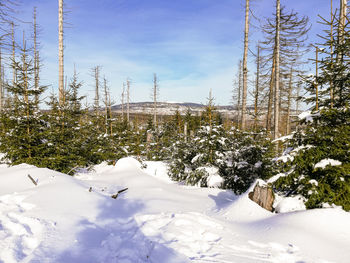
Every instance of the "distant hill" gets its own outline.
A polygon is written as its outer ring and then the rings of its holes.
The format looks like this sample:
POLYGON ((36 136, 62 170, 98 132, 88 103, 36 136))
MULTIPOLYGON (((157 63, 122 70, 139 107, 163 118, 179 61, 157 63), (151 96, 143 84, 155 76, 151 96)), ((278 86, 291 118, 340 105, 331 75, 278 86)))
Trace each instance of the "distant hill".
MULTIPOLYGON (((199 115, 205 109, 206 105, 201 104, 197 103, 187 102, 157 102, 157 115, 172 115, 178 110, 181 115, 185 115, 188 110, 194 115, 199 115)), ((130 114, 153 114, 153 102, 137 102, 135 103, 130 103, 130 114)), ((221 105, 215 105, 216 111, 220 112, 223 116, 231 119, 237 117, 237 108, 233 106, 227 105, 219 106, 221 105)), ((112 106, 112 111, 116 113, 122 113, 122 104, 116 104, 112 106)), ((249 119, 253 119, 252 114, 254 111, 254 106, 247 106, 248 116, 249 119)), ((296 112, 295 110, 291 110, 291 116, 295 117, 302 111, 296 112)), ((126 113, 126 104, 124 104, 124 110, 126 113)))
MULTIPOLYGON (((187 102, 180 103, 176 102, 157 102, 157 111, 158 115, 173 115, 177 110, 183 115, 189 110, 193 114, 198 114, 203 111, 206 105, 201 104, 197 103, 187 102)), ((129 104, 130 109, 130 113, 134 114, 137 113, 149 114, 153 114, 153 102, 138 102, 134 103, 129 104)), ((215 106, 218 111, 229 115, 236 114, 236 109, 232 106, 215 106)), ((112 106, 112 111, 119 113, 122 111, 122 104, 116 104, 112 106)), ((126 112, 126 104, 124 104, 124 109, 126 112)))

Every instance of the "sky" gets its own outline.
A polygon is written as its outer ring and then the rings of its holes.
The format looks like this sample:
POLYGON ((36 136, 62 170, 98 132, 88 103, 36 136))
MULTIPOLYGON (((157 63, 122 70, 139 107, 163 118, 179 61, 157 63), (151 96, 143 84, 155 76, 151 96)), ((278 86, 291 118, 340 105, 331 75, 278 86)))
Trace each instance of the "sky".
MULTIPOLYGON (((160 96, 161 101, 205 103, 211 88, 217 105, 227 105, 232 102, 233 79, 236 75, 238 62, 243 55, 244 0, 65 0, 66 19, 65 38, 65 74, 70 80, 75 64, 80 80, 84 82, 80 94, 88 96, 88 100, 92 101, 94 94, 94 82, 91 71, 94 66, 101 66, 101 75, 106 77, 114 102, 119 103, 123 83, 128 77, 131 81, 131 102, 150 101, 153 77, 154 72, 158 75, 160 96)), ((32 21, 33 6, 37 6, 37 21, 41 28, 40 41, 42 62, 41 85, 49 85, 49 90, 57 90, 58 84, 58 0, 22 0, 17 16, 26 21, 32 21)), ((318 22, 318 14, 328 18, 330 0, 281 0, 281 4, 303 15, 309 16, 312 26, 309 36, 312 41, 322 29, 318 22)), ((252 0, 251 9, 254 15, 262 20, 273 13, 275 0, 252 0)), ((257 40, 262 39, 258 27, 260 22, 252 18, 249 37, 250 48, 254 49, 257 40)), ((254 58, 249 56, 249 69, 251 77, 254 72, 254 58)), ((19 25, 17 32, 25 29, 27 25, 19 25)))

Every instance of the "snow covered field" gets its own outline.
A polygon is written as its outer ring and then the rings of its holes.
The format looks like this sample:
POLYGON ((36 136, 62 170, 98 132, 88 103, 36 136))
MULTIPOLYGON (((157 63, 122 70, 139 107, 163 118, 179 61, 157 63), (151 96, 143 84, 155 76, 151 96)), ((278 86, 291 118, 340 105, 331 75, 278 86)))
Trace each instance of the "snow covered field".
POLYGON ((139 162, 129 157, 119 161, 115 167, 104 164, 96 166, 93 172, 83 172, 74 178, 60 173, 23 164, 15 167, 0 166, 0 262, 66 262, 98 263, 102 262, 135 263, 151 262, 156 263, 189 262, 205 263, 210 262, 299 262, 349 262, 350 254, 350 214, 338 208, 321 209, 275 214, 266 211, 248 199, 247 194, 238 197, 228 191, 211 188, 207 189, 184 186, 171 182, 167 176, 165 166, 161 163, 149 162, 147 169, 141 171, 139 162), (129 188, 114 199, 110 196, 125 188, 129 188), (28 177, 29 173, 38 182, 36 187, 28 177))

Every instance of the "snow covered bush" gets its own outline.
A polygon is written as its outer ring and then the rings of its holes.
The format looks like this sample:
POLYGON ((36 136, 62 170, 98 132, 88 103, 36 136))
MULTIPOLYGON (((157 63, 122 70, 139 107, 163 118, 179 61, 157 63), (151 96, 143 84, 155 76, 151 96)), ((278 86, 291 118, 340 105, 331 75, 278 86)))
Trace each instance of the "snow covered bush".
POLYGON ((268 178, 273 172, 274 166, 272 162, 273 153, 273 148, 272 144, 264 132, 245 132, 233 129, 228 132, 228 136, 225 154, 225 161, 219 166, 220 170, 220 174, 224 179, 223 187, 227 189, 232 189, 235 193, 240 194, 246 191, 257 178, 264 179, 268 178))
POLYGON ((314 114, 312 123, 309 122, 305 128, 294 134, 289 146, 297 150, 289 154, 288 160, 284 165, 284 170, 285 174, 275 181, 273 185, 276 190, 286 196, 303 195, 306 200, 305 204, 307 208, 317 208, 333 204, 341 206, 348 211, 350 210, 350 144, 350 109, 339 109, 320 110, 319 114, 314 114))
POLYGON ((173 155, 169 165, 169 175, 173 180, 180 181, 193 185, 208 186, 209 175, 208 170, 215 167, 222 179, 221 188, 230 189, 239 194, 244 193, 257 178, 268 178, 272 173, 272 155, 273 151, 271 143, 266 137, 264 133, 255 133, 243 132, 233 129, 228 132, 224 130, 221 125, 213 125, 212 129, 208 126, 202 126, 194 138, 187 142, 179 141, 173 145, 172 150, 173 155))

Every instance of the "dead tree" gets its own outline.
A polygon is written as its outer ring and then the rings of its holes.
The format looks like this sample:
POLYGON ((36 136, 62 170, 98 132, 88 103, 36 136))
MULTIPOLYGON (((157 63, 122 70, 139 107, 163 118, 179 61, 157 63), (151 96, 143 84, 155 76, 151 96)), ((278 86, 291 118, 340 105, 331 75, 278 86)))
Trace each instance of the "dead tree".
POLYGON ((248 49, 248 44, 249 24, 249 0, 246 0, 245 13, 245 20, 244 41, 244 45, 243 66, 243 82, 242 99, 242 103, 241 124, 241 129, 245 130, 246 126, 246 113, 247 93, 248 71, 247 67, 248 49))
POLYGON ((121 97, 121 104, 122 114, 122 118, 123 122, 125 119, 125 115, 124 117, 125 113, 124 107, 125 99, 124 101, 125 97, 125 82, 123 82, 123 85, 121 97))
POLYGON ((104 100, 105 112, 105 134, 108 134, 108 130, 109 126, 108 123, 109 119, 108 114, 109 116, 109 108, 108 91, 107 84, 107 80, 104 76, 103 80, 104 88, 104 98, 105 96, 104 100))
POLYGON ((277 139, 279 135, 279 110, 280 92, 279 85, 280 63, 279 65, 280 59, 280 0, 276 0, 276 33, 275 44, 276 50, 275 75, 274 80, 275 78, 274 84, 275 88, 274 97, 274 139, 277 139))
POLYGON ((99 66, 95 66, 97 67, 93 68, 93 72, 95 83, 95 90, 94 107, 95 115, 98 119, 99 115, 99 107, 100 109, 99 103, 100 99, 99 96, 100 76, 100 68, 99 66))
MULTIPOLYGON (((308 18, 304 16, 300 18, 298 13, 293 11, 287 13, 285 7, 278 8, 279 12, 279 27, 277 27, 277 3, 273 16, 273 18, 268 18, 262 28, 266 38, 262 42, 262 50, 265 52, 264 57, 264 63, 262 69, 264 75, 270 75, 269 84, 268 99, 266 121, 266 129, 268 133, 271 131, 272 125, 274 114, 278 108, 278 116, 275 118, 279 126, 280 124, 281 112, 285 110, 284 106, 286 103, 288 95, 288 77, 290 70, 290 65, 298 60, 298 64, 294 64, 294 71, 296 72, 300 70, 298 68, 303 62, 300 57, 304 54, 307 49, 307 47, 305 43, 307 39, 307 33, 310 27, 308 18), (277 28, 279 28, 279 41, 278 55, 277 53, 276 44, 277 28), (279 56, 278 63, 278 67, 279 73, 276 72, 277 55, 279 56), (279 93, 279 94, 275 94, 276 89, 275 88, 277 84, 279 93), (275 83, 277 75, 279 82, 275 83), (273 111, 273 105, 278 105, 277 106, 273 111), (275 104, 276 95, 277 95, 277 100, 275 104)), ((276 135, 278 135, 280 127, 278 128, 278 131, 276 135)))
MULTIPOLYGON (((38 31, 37 18, 36 20, 37 14, 36 7, 34 7, 33 14, 33 32, 34 52, 34 85, 36 90, 40 89, 39 88, 39 77, 40 65, 39 54, 38 47, 39 49, 38 38, 38 31)), ((39 103, 39 99, 37 94, 35 97, 36 102, 37 106, 39 103)))
POLYGON ((2 60, 2 56, 1 43, 0 45, 0 112, 1 112, 3 108, 4 94, 3 75, 3 71, 2 60))
POLYGON ((126 98, 127 100, 127 121, 129 125, 130 119, 130 81, 128 78, 126 82, 127 90, 126 94, 127 98, 126 98))
POLYGON ((292 92, 293 86, 292 88, 293 74, 293 65, 292 63, 290 70, 289 78, 288 93, 287 108, 286 125, 286 134, 290 134, 291 130, 290 129, 290 116, 291 108, 292 92))
POLYGON ((63 18, 64 20, 63 13, 63 0, 59 0, 59 6, 58 15, 59 19, 58 23, 59 33, 59 102, 60 106, 63 106, 64 100, 64 54, 63 35, 63 18))
MULTIPOLYGON (((333 1, 331 0, 330 3, 330 13, 331 17, 330 24, 330 37, 331 43, 330 48, 331 58, 331 62, 333 62, 333 40, 334 42, 333 33, 333 27, 334 19, 335 15, 333 15, 333 1)), ((330 86, 330 107, 333 108, 334 99, 333 92, 333 82, 331 79, 329 84, 330 86)), ((330 67, 333 68, 333 65, 330 67)))
POLYGON ((260 77, 260 66, 261 62, 260 51, 260 44, 257 45, 256 64, 256 79, 254 97, 254 129, 257 129, 258 117, 258 105, 259 101, 260 77))
POLYGON ((236 77, 233 82, 232 100, 233 104, 233 105, 236 109, 237 114, 236 115, 236 127, 238 128, 240 127, 241 117, 240 119, 241 105, 241 101, 242 81, 242 61, 240 60, 238 64, 238 69, 236 77))
MULTIPOLYGON (((11 26, 12 31, 11 29, 12 47, 12 67, 13 71, 12 86, 15 86, 17 73, 17 67, 15 66, 16 56, 16 46, 15 37, 14 28, 15 26, 13 22, 12 21, 11 26)), ((17 100, 17 93, 15 93, 14 96, 14 100, 17 100)))
POLYGON ((153 97, 153 105, 154 117, 153 124, 156 129, 157 126, 157 100, 159 95, 158 94, 159 85, 158 84, 158 79, 156 73, 154 73, 153 84, 153 91, 152 89, 153 97))
POLYGON ((110 122, 110 133, 112 137, 113 131, 112 116, 112 110, 111 97, 111 93, 109 89, 108 92, 108 101, 109 105, 108 106, 109 110, 110 122))

